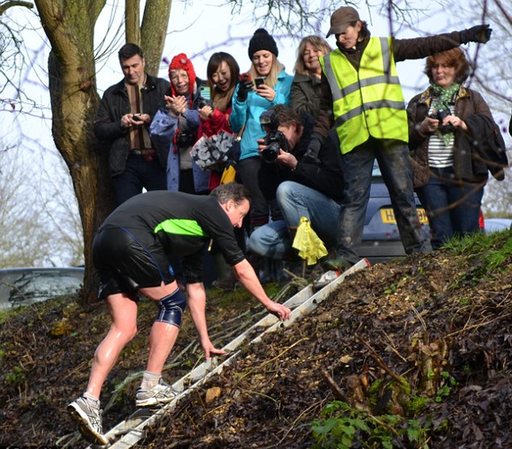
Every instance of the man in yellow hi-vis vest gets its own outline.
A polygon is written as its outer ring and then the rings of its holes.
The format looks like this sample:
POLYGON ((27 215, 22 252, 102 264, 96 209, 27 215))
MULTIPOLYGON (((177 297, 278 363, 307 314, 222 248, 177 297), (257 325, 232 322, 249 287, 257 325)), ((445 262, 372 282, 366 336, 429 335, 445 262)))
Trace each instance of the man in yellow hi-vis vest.
POLYGON ((328 36, 335 34, 337 48, 321 59, 322 68, 321 111, 318 116, 309 150, 310 155, 315 153, 333 125, 340 142, 341 161, 344 180, 343 205, 337 231, 336 257, 323 264, 330 269, 341 270, 355 263, 359 258, 354 248, 361 242, 367 205, 369 199, 373 165, 376 158, 384 181, 389 191, 400 234, 406 253, 425 252, 428 247, 428 240, 422 234, 414 199, 411 167, 408 152, 408 125, 403 95, 394 62, 409 59, 419 59, 470 42, 486 43, 489 39, 492 31, 487 25, 479 25, 466 30, 453 32, 422 38, 402 39, 371 37, 366 22, 360 20, 358 12, 353 7, 341 7, 332 14, 328 36))

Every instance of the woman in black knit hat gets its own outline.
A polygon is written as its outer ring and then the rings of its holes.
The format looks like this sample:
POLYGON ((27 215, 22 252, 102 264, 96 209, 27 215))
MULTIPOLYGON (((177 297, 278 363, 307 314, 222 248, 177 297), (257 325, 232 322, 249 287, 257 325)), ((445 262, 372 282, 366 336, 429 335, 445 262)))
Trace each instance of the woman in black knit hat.
POLYGON ((288 104, 293 77, 285 72, 284 66, 279 62, 277 45, 273 37, 265 29, 257 29, 249 43, 248 54, 252 64, 247 74, 242 75, 243 80, 238 85, 233 96, 233 108, 230 118, 231 129, 236 133, 243 129, 240 160, 237 167, 237 171, 243 184, 250 190, 252 196, 250 218, 250 230, 269 221, 269 205, 262 193, 258 181, 258 172, 262 162, 258 149, 258 140, 264 138, 265 133, 260 124, 260 117, 263 112, 278 104, 288 104))

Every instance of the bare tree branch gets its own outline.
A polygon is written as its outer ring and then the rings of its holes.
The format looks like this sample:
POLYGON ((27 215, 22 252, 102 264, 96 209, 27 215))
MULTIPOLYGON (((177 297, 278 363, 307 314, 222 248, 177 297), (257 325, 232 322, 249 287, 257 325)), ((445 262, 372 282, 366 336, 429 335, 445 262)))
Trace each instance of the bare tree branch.
POLYGON ((21 7, 29 8, 30 9, 34 7, 33 3, 31 2, 23 1, 19 1, 11 0, 13 1, 8 1, 1 3, 0 4, 0 17, 4 14, 7 9, 18 6, 21 7))

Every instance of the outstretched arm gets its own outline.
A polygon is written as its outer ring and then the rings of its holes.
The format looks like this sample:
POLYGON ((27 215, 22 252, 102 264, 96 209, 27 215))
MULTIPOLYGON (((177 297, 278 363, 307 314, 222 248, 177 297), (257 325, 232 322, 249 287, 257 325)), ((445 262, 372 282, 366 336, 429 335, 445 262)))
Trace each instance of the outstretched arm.
POLYGON ((393 53, 397 62, 409 59, 419 59, 457 47, 462 44, 470 42, 475 42, 484 44, 491 38, 492 29, 487 25, 478 25, 468 29, 430 36, 410 39, 394 39, 393 44, 393 53))
POLYGON ((206 293, 202 283, 190 283, 186 286, 188 298, 188 303, 193 321, 198 332, 201 345, 205 353, 206 359, 210 359, 212 355, 219 354, 225 354, 225 351, 215 348, 209 338, 206 317, 206 293))
POLYGON ((270 312, 278 316, 282 320, 288 319, 291 313, 290 309, 283 305, 275 302, 270 299, 265 292, 250 263, 245 259, 233 266, 238 278, 244 287, 270 312))

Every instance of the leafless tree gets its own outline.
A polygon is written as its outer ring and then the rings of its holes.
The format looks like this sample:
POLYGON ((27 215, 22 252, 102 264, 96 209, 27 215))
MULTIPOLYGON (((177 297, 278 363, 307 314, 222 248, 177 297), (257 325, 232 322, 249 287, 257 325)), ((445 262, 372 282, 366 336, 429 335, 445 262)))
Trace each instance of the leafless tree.
MULTIPOLYGON (((490 105, 496 120, 508 144, 509 161, 512 162, 512 156, 511 139, 508 133, 508 126, 512 111, 512 3, 501 0, 471 0, 466 7, 467 16, 485 23, 492 23, 493 31, 492 40, 500 44, 482 48, 472 59, 473 69, 472 73, 471 86, 483 94, 490 105)), ((508 168, 505 180, 500 182, 490 179, 487 185, 484 200, 485 211, 487 216, 512 216, 512 170, 508 168)))
MULTIPOLYGON (((79 265, 83 263, 83 248, 81 236, 81 225, 76 221, 77 215, 76 200, 70 191, 62 193, 62 185, 69 184, 69 180, 61 178, 67 174, 62 170, 56 170, 52 177, 54 184, 41 187, 44 180, 41 174, 41 164, 34 164, 32 159, 23 154, 20 148, 8 148, 0 142, 0 267, 63 265, 79 265)), ((54 166, 50 169, 55 171, 55 165, 62 164, 62 159, 55 157, 54 166)))
MULTIPOLYGON (((92 126, 99 101, 99 96, 96 90, 94 40, 94 27, 100 13, 106 5, 106 0, 75 1, 53 0, 35 0, 35 4, 39 18, 51 47, 48 63, 48 75, 52 114, 52 134, 56 145, 70 173, 82 223, 86 272, 83 301, 90 302, 95 300, 95 282, 91 259, 91 245, 94 232, 104 217, 111 209, 111 199, 107 172, 106 155, 95 151, 92 126)), ((125 40, 140 44, 145 50, 148 71, 154 75, 158 66, 164 43, 170 11, 171 0, 146 0, 142 21, 137 13, 140 9, 140 0, 125 0, 125 40)))

